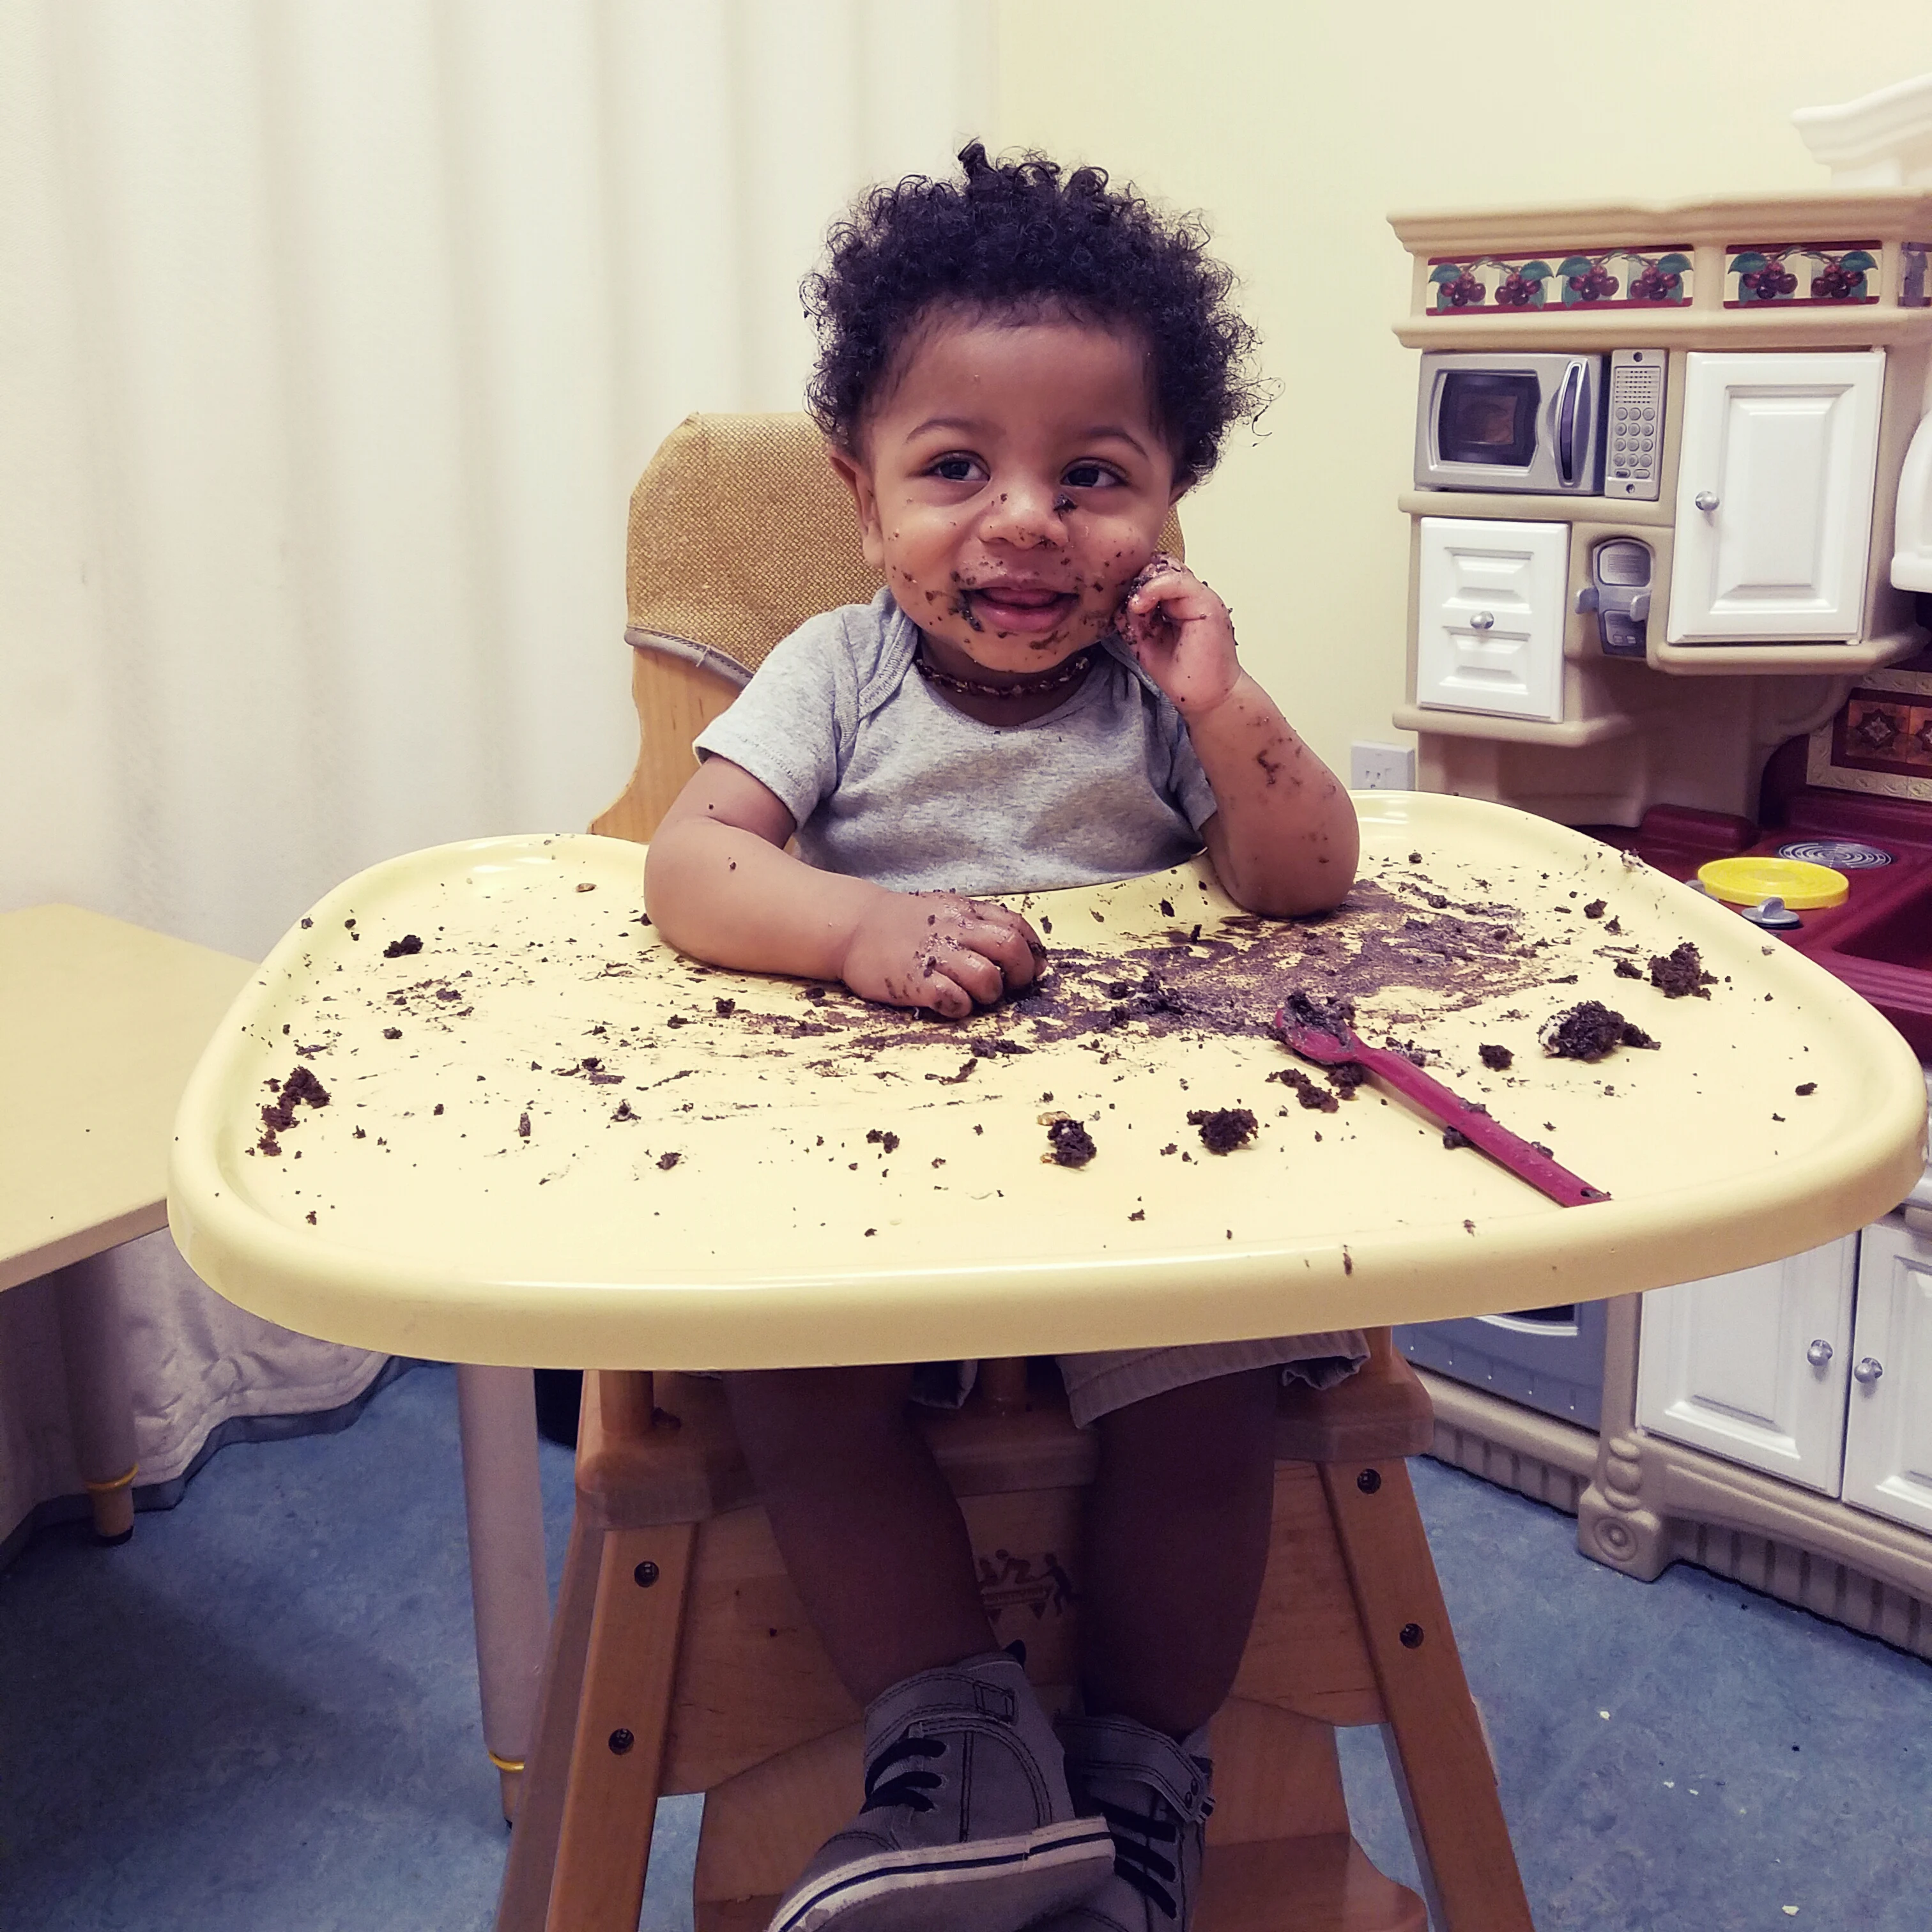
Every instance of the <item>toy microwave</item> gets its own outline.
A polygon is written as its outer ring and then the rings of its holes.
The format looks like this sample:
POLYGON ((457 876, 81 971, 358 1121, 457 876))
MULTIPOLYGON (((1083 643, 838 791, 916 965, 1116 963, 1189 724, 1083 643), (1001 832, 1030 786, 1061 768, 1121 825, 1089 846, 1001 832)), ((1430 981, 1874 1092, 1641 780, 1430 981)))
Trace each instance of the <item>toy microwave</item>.
POLYGON ((1417 488, 1657 500, 1659 494, 1666 364, 1664 351, 1648 348, 1600 353, 1426 352, 1422 356, 1414 474, 1417 488))

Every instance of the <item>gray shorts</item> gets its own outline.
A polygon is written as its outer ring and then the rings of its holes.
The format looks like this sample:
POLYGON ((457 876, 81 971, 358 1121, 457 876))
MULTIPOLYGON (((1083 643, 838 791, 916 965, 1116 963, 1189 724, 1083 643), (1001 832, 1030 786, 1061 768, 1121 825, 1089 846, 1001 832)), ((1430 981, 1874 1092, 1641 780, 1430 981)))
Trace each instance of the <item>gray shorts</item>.
MULTIPOLYGON (((1057 1358, 1076 1425, 1085 1428, 1104 1415, 1168 1390, 1254 1368, 1280 1364, 1283 1381, 1301 1381, 1317 1389, 1329 1388, 1349 1378, 1367 1358, 1367 1342, 1360 1330, 1331 1332, 1234 1342, 1063 1354, 1057 1358)), ((921 1364, 914 1371, 914 1400, 934 1407, 956 1408, 963 1403, 976 1381, 977 1361, 921 1364)))

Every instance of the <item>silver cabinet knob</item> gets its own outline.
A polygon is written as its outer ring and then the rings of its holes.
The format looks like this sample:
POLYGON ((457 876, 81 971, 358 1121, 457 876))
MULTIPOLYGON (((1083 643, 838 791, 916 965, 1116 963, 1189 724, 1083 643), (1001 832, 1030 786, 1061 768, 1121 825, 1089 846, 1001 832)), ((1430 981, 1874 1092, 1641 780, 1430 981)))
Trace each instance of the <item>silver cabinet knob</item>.
POLYGON ((1720 500, 1714 493, 1707 490, 1697 492, 1693 500, 1695 507, 1700 511, 1707 514, 1714 512, 1719 506, 1720 500))
POLYGON ((1813 1340, 1807 1349, 1807 1360, 1814 1368, 1822 1368, 1828 1365, 1833 1358, 1834 1351, 1829 1342, 1821 1338, 1813 1340))
POLYGON ((1494 626, 1495 620, 1493 614, 1487 611, 1479 611, 1469 619, 1469 628, 1473 631, 1486 632, 1494 626))
POLYGON ((1859 1359, 1852 1371, 1855 1379, 1862 1384, 1868 1386, 1876 1382, 1883 1373, 1882 1364, 1874 1358, 1868 1356, 1859 1359))

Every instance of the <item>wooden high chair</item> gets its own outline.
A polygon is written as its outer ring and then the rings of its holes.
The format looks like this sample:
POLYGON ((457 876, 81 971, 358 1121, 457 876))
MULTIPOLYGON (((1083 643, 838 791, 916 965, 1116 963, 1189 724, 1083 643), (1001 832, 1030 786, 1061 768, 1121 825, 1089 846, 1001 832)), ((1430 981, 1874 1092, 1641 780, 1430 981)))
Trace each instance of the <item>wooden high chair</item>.
MULTIPOLYGON (((658 1796, 706 1792, 694 1890, 698 1932, 758 1932, 812 1851, 856 1809, 862 1726, 793 1592, 734 1438, 718 1385, 684 1376, 603 1370, 586 1376, 577 1465, 577 1509, 542 1689, 537 1733, 500 1903, 497 1932, 635 1932, 658 1796)), ((1430 1401, 1382 1329, 1360 1373, 1334 1391, 1286 1389, 1280 1399, 1273 1541, 1260 1606, 1232 1700, 1213 1724, 1216 1788, 1200 1932, 1527 1932, 1531 1925, 1480 1726, 1464 1678, 1403 1460, 1430 1444, 1430 1401), (1430 1902, 1377 1872, 1349 1834, 1334 1730, 1362 1724, 1382 1726, 1430 1902)), ((874 594, 844 494, 804 416, 692 416, 669 436, 632 495, 628 599, 641 752, 629 787, 592 830, 644 841, 692 770, 691 737, 728 705, 772 646, 809 614, 874 594)), ((1028 1672, 1051 1704, 1066 1700, 1079 1652, 1082 1492, 1094 1473, 1095 1438, 1073 1428, 1050 1366, 989 1361, 965 1410, 925 1420, 939 1462, 962 1501, 998 1640, 1024 1640, 1028 1672)))

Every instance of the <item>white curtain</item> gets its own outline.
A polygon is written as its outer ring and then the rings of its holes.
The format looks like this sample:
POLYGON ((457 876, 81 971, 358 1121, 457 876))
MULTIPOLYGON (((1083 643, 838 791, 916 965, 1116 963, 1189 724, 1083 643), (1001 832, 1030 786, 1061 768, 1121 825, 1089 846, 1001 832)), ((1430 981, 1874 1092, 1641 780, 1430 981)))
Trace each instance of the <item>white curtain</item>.
POLYGON ((688 410, 796 407, 811 347, 796 293, 832 214, 868 181, 937 170, 990 119, 989 14, 978 0, 0 0, 0 907, 63 898, 252 957, 340 878, 386 855, 475 833, 581 826, 621 786, 633 752, 622 631, 624 500, 658 438, 688 410))
MULTIPOLYGON (((333 884, 380 859, 441 841, 512 830, 579 829, 620 789, 635 750, 623 626, 623 529, 628 490, 662 434, 688 410, 796 407, 812 348, 796 293, 831 215, 869 181, 947 170, 962 140, 991 123, 990 0, 0 0, 0 909, 64 899, 254 958, 333 884)), ((147 1480, 182 1468, 214 1421, 344 1401, 377 1372, 379 1359, 298 1342, 206 1298, 160 1238, 123 1252, 147 1480)), ((50 1309, 23 1290, 0 1327, 0 1540, 36 1499, 73 1486, 57 1408, 50 1309)))

